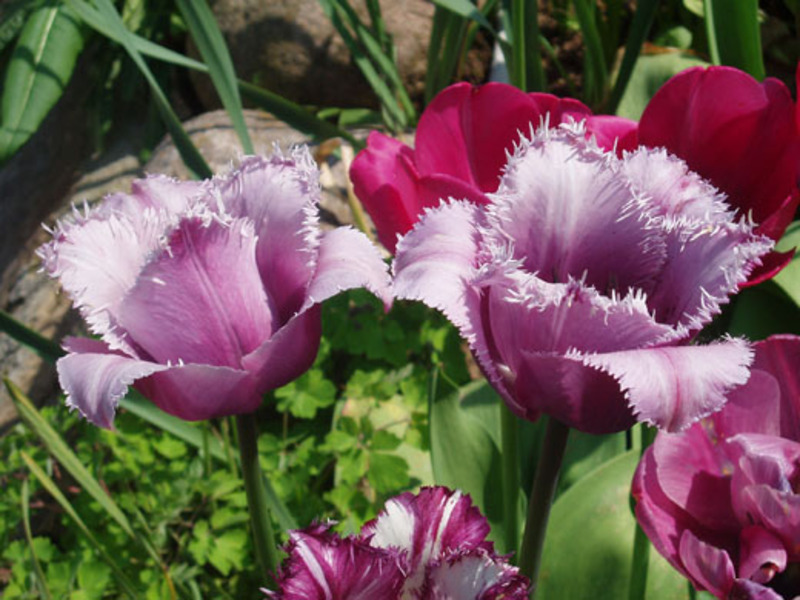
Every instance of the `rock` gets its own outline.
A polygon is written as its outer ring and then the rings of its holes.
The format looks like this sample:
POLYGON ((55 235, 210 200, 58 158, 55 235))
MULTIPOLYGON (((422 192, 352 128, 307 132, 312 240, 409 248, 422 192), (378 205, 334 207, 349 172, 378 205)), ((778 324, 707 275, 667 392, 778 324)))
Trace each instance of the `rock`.
MULTIPOLYGON (((346 44, 324 12, 318 0, 214 0, 212 7, 229 47, 238 76, 301 104, 345 107, 366 106, 377 107, 377 100, 361 72, 352 59, 346 44)), ((421 98, 427 66, 427 50, 434 8, 432 3, 421 0, 381 1, 382 16, 396 48, 398 69, 403 82, 412 97, 421 98)), ((209 109, 220 106, 208 76, 192 75, 201 100, 209 109)), ((370 24, 369 17, 364 0, 351 0, 362 22, 370 24)), ((190 46, 190 54, 198 55, 190 46)))

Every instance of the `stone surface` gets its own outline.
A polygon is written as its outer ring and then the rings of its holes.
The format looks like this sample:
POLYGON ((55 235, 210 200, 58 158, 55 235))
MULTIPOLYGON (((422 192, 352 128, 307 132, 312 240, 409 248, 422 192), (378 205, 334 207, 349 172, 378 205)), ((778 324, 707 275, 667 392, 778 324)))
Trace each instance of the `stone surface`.
MULTIPOLYGON (((318 0, 213 0, 212 7, 229 47, 238 76, 262 86, 298 103, 322 106, 378 106, 370 87, 353 61, 345 43, 324 12, 318 0)), ((398 69, 406 88, 413 97, 422 97, 426 67, 426 56, 434 9, 433 4, 424 0, 385 0, 380 3, 387 30, 392 36, 396 50, 398 69)), ((207 76, 195 75, 196 88, 203 103, 210 108, 220 106, 207 76)), ((369 16, 364 0, 350 0, 363 23, 370 24, 369 16)), ((197 54, 190 46, 190 53, 197 54)))

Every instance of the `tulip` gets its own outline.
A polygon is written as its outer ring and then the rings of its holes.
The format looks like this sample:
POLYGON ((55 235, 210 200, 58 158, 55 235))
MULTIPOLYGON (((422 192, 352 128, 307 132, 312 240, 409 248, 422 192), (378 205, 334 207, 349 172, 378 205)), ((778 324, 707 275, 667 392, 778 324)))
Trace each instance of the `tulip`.
POLYGON ((797 417, 800 409, 800 338, 784 334, 755 344, 755 358, 750 382, 732 393, 725 408, 679 434, 659 433, 653 445, 644 453, 634 477, 633 488, 637 519, 656 549, 699 590, 706 590, 721 599, 777 600, 800 597, 800 499, 797 483, 800 478, 800 434, 797 417))
MULTIPOLYGON (((685 161, 689 168, 708 180, 728 197, 728 202, 742 215, 750 216, 758 225, 756 231, 778 241, 793 218, 800 199, 797 180, 800 175, 800 122, 798 110, 788 88, 779 80, 772 78, 759 82, 746 73, 731 67, 717 66, 708 68, 696 67, 682 72, 670 79, 652 98, 641 117, 638 132, 639 143, 649 147, 663 147, 685 161)), ((765 263, 749 280, 750 285, 771 278, 790 261, 793 252, 781 253, 774 252, 765 258, 765 263)))
POLYGON ((771 241, 753 233, 752 223, 736 219, 720 194, 678 159, 661 150, 638 149, 619 158, 587 138, 584 123, 571 123, 555 129, 541 128, 530 139, 522 138, 506 166, 499 188, 486 205, 454 200, 428 210, 414 229, 399 242, 394 263, 394 294, 399 298, 419 300, 442 311, 459 329, 491 383, 518 416, 533 420, 545 412, 568 426, 592 433, 621 431, 637 420, 678 431, 722 407, 727 391, 747 381, 751 353, 745 341, 729 339, 703 347, 685 344, 715 315, 771 247, 771 241))
POLYGON ((288 557, 279 574, 277 592, 267 592, 268 596, 277 600, 358 599, 415 600, 527 600, 528 581, 501 556, 495 553, 492 544, 485 539, 489 531, 489 524, 465 494, 442 487, 425 487, 416 495, 406 493, 389 500, 376 519, 366 524, 358 535, 343 538, 329 531, 330 525, 315 524, 305 530, 291 532, 287 549, 288 557))
POLYGON ((354 160, 350 172, 355 192, 372 218, 382 244, 394 254, 397 237, 409 231, 426 208, 437 206, 442 198, 468 199, 481 205, 489 201, 486 194, 497 190, 506 155, 518 140, 521 131, 526 132, 546 121, 551 127, 570 120, 588 119, 588 131, 595 135, 603 148, 610 149, 616 144, 618 149, 631 148, 635 138, 635 123, 619 117, 592 116, 590 110, 576 99, 561 99, 542 93, 527 94, 507 84, 489 83, 477 89, 464 82, 449 87, 437 95, 421 116, 415 135, 415 146, 413 150, 401 142, 377 132, 372 132, 367 138, 367 147, 354 160))
POLYGON ((366 287, 388 302, 388 273, 375 247, 360 233, 346 227, 324 233, 319 230, 317 205, 320 195, 317 169, 306 148, 293 150, 291 156, 247 157, 230 174, 201 182, 182 182, 156 175, 133 183, 131 194, 113 194, 98 206, 75 214, 57 225, 51 241, 39 250, 46 272, 58 279, 98 339, 67 338, 64 345, 69 354, 57 362, 58 374, 69 404, 96 425, 111 428, 117 403, 131 384, 166 412, 190 421, 253 412, 259 405, 264 393, 292 381, 312 365, 321 338, 320 302, 345 289, 366 287))

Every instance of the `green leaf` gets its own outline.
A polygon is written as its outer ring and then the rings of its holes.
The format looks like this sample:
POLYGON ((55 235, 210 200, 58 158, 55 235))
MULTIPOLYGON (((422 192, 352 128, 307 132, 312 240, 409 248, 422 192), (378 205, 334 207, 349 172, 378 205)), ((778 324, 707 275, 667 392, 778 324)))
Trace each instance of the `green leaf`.
MULTIPOLYGON (((87 23, 104 35, 119 42, 126 51, 148 83, 154 100, 164 122, 182 159, 190 171, 199 178, 210 178, 214 174, 189 137, 169 103, 167 98, 137 48, 136 37, 127 28, 110 0, 98 0, 98 10, 94 14, 94 18, 87 23)), ((78 13, 88 13, 91 9, 84 0, 64 0, 78 13)))
POLYGON ((639 56, 624 94, 621 99, 617 111, 617 115, 636 120, 640 118, 647 104, 659 88, 672 76, 690 67, 699 65, 707 67, 707 63, 693 56, 676 51, 662 54, 639 56))
MULTIPOLYGON (((753 341, 765 339, 771 335, 785 333, 800 335, 800 306, 780 286, 779 282, 771 280, 754 287, 743 290, 734 298, 730 321, 727 327, 727 332, 734 336, 744 336, 753 341)), ((784 276, 782 282, 794 283, 789 276, 784 276)), ((787 269, 793 266, 797 267, 794 260, 787 269)))
POLYGON ((278 400, 277 409, 283 412, 289 411, 295 417, 305 419, 313 419, 319 409, 329 407, 336 401, 336 389, 333 383, 326 378, 320 369, 312 369, 285 386, 275 391, 275 396, 278 400))
POLYGON ((177 0, 177 4, 202 57, 207 65, 211 79, 223 105, 228 113, 246 154, 254 154, 254 149, 245 122, 233 64, 224 39, 213 14, 205 0, 177 0))
POLYGON ((0 164, 8 160, 35 132, 52 107, 61 96, 72 75, 77 58, 83 47, 84 41, 79 21, 68 7, 56 2, 49 2, 31 14, 21 32, 6 72, 0 111, 0 164))
POLYGON ((29 509, 29 483, 28 479, 24 479, 22 485, 21 496, 20 494, 22 519, 25 537, 29 547, 35 580, 37 586, 43 598, 50 600, 52 596, 45 577, 39 560, 40 552, 37 552, 35 541, 32 535, 30 522, 29 509))
POLYGON ((764 79, 765 75, 758 17, 758 0, 703 0, 705 21, 710 53, 714 64, 734 66, 749 73, 758 80, 764 79))
POLYGON ((475 4, 467 0, 433 0, 434 4, 462 17, 475 21, 496 37, 496 32, 484 15, 475 4))
POLYGON ((497 491, 501 489, 501 458, 498 444, 489 433, 483 423, 494 420, 495 430, 499 432, 499 410, 496 393, 486 382, 475 382, 446 397, 435 399, 430 406, 431 457, 435 481, 439 484, 459 489, 469 494, 474 502, 492 525, 492 539, 498 541, 502 530, 503 502, 497 491))
MULTIPOLYGON (((780 272, 774 279, 775 283, 800 307, 800 254, 796 251, 789 265, 780 272)), ((800 245, 800 221, 795 221, 789 225, 781 240, 776 244, 776 250, 780 252, 785 252, 790 251, 800 245)))
MULTIPOLYGON (((537 600, 560 600, 564 598, 591 598, 599 600, 617 600, 627 597, 635 523, 628 504, 631 478, 638 459, 639 451, 630 451, 604 464, 572 487, 557 500, 553 507, 547 533, 537 595, 537 600)), ((647 597, 662 600, 684 600, 689 596, 685 580, 656 552, 651 552, 648 570, 647 597)))
POLYGON ((109 554, 87 526, 55 483, 27 453, 21 451, 20 456, 35 477, 39 480, 42 485, 58 503, 77 526, 85 538, 94 548, 98 553, 103 561, 110 567, 121 588, 132 598, 137 598, 141 596, 123 570, 109 554))
POLYGON ((7 0, 0 4, 0 53, 15 39, 27 21, 27 18, 30 12, 40 7, 41 2, 31 2, 31 0, 7 0))
POLYGON ((0 310, 0 330, 19 342, 29 347, 46 360, 53 363, 65 353, 57 343, 44 337, 40 334, 17 320, 5 311, 0 310))
POLYGON ((374 452, 369 454, 369 469, 367 473, 367 479, 373 489, 379 494, 385 494, 397 491, 407 487, 410 483, 408 463, 402 457, 387 453, 381 452, 374 452))

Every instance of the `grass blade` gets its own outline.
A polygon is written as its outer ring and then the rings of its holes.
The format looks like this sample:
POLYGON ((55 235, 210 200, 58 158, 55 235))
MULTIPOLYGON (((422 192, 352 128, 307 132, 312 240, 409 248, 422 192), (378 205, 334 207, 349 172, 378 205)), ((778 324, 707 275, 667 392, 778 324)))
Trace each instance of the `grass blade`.
POLYGON ((254 149, 245 122, 233 64, 227 46, 213 14, 205 0, 177 0, 177 4, 192 36, 208 68, 211 79, 223 105, 228 113, 246 154, 254 154, 254 149))
POLYGON ((29 507, 29 482, 27 478, 22 480, 21 499, 21 505, 22 519, 25 537, 30 551, 37 586, 43 598, 49 600, 53 599, 50 591, 43 571, 35 550, 33 537, 30 524, 29 507))
POLYGON ((639 0, 629 33, 621 65, 613 87, 608 105, 606 109, 608 113, 614 114, 624 93, 643 45, 648 35, 655 18, 656 10, 659 4, 659 0, 639 0))
POLYGON ((68 7, 55 2, 49 2, 32 13, 23 27, 7 68, 3 87, 0 125, 0 164, 8 160, 35 132, 54 104, 58 101, 71 77, 78 57, 83 47, 84 40, 79 21, 68 7))
POLYGON ((27 453, 21 450, 20 455, 33 475, 37 478, 42 485, 59 504, 78 527, 103 560, 108 564, 120 586, 128 596, 135 599, 141 596, 133 584, 116 562, 106 551, 100 543, 94 536, 56 484, 27 453))
MULTIPOLYGON (((153 99, 180 155, 187 167, 198 178, 209 178, 214 175, 210 168, 189 137, 169 103, 164 93, 137 48, 133 36, 126 27, 119 14, 110 0, 98 0, 98 10, 96 14, 99 20, 89 23, 92 27, 98 26, 97 30, 102 34, 117 41, 121 44, 147 81, 150 87, 153 99)), ((73 8, 87 3, 83 0, 64 0, 73 8)))
POLYGON ((608 70, 605 62, 602 44, 595 17, 596 5, 588 0, 573 0, 577 19, 586 45, 586 63, 585 67, 586 75, 586 88, 584 92, 586 101, 594 107, 602 101, 608 80, 608 70))
POLYGON ((765 73, 758 20, 758 0, 704 0, 705 21, 710 53, 714 64, 722 64, 736 67, 747 72, 760 81, 765 78, 765 73))
POLYGON ((468 0, 433 0, 434 4, 464 18, 473 20, 483 27, 495 37, 497 36, 496 32, 486 17, 477 6, 468 0))
POLYGON ((76 481, 132 539, 136 539, 136 535, 127 517, 110 497, 67 445, 62 438, 41 415, 32 403, 13 382, 5 378, 4 383, 15 406, 21 418, 43 443, 47 449, 69 473, 73 476, 76 481))

